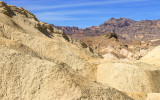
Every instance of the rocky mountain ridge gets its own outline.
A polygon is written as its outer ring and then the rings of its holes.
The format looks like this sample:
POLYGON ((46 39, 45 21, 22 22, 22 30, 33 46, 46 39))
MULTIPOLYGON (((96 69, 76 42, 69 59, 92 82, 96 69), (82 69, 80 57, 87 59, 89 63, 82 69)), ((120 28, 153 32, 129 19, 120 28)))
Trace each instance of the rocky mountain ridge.
POLYGON ((105 34, 109 32, 113 32, 113 31, 119 36, 125 39, 132 40, 138 40, 145 41, 155 39, 159 39, 160 37, 159 33, 160 31, 160 20, 147 20, 135 21, 130 19, 124 18, 114 19, 116 18, 112 18, 102 24, 98 26, 94 26, 83 29, 80 29, 76 27, 68 27, 54 26, 56 27, 61 30, 62 30, 67 34, 75 38, 79 38, 79 36, 85 37, 88 36, 97 36, 105 34))

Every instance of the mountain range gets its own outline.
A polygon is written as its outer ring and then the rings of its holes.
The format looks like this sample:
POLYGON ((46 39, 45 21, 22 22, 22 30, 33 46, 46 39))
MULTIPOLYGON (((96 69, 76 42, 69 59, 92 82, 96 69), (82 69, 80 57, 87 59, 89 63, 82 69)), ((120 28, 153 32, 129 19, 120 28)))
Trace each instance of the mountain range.
POLYGON ((120 18, 118 19, 112 18, 107 21, 106 21, 102 24, 98 26, 94 26, 83 29, 79 29, 78 27, 58 26, 52 25, 55 27, 59 29, 64 31, 67 35, 69 35, 74 38, 78 38, 90 36, 99 36, 105 34, 109 32, 114 32, 120 37, 124 39, 131 40, 140 40, 145 41, 155 39, 159 39, 160 37, 160 20, 147 20, 137 21, 126 18, 120 18))

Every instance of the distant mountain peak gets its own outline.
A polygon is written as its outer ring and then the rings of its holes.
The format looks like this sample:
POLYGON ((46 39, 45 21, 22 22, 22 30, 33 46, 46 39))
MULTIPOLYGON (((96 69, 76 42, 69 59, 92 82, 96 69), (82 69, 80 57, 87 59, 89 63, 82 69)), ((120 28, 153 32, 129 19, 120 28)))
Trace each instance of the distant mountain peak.
POLYGON ((119 27, 123 27, 128 26, 136 21, 123 17, 117 19, 116 18, 112 18, 106 21, 102 24, 99 26, 105 26, 109 25, 119 27))
POLYGON ((115 18, 113 17, 111 18, 105 22, 116 21, 135 21, 128 18, 123 17, 119 18, 115 18))
POLYGON ((113 23, 126 21, 129 22, 135 22, 135 21, 128 18, 122 17, 117 19, 116 18, 112 18, 104 22, 105 23, 113 23))

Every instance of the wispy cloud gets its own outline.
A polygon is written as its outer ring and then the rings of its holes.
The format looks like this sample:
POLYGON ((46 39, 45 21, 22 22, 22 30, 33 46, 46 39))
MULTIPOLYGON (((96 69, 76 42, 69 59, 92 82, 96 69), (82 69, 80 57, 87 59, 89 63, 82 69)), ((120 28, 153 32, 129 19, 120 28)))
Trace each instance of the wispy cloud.
POLYGON ((78 20, 82 20, 79 18, 67 17, 59 16, 61 17, 54 16, 56 17, 51 16, 53 17, 41 18, 42 17, 38 18, 43 21, 68 21, 71 20, 69 21, 78 20))
POLYGON ((37 14, 35 14, 39 20, 46 21, 60 21, 73 20, 80 20, 80 18, 75 18, 70 16, 62 15, 56 15, 46 14, 48 15, 41 13, 37 14), (46 16, 47 16, 47 17, 46 18, 46 16))
POLYGON ((105 10, 105 12, 102 10, 88 10, 85 9, 81 10, 68 10, 58 11, 50 12, 46 12, 34 13, 37 15, 45 15, 49 16, 47 15, 51 16, 64 15, 78 15, 83 14, 87 15, 98 14, 110 14, 119 13, 123 13, 121 11, 109 10, 110 11, 105 10))
POLYGON ((14 5, 13 4, 17 5, 15 4, 25 4, 23 5, 27 4, 31 4, 44 3, 46 1, 42 1, 38 0, 40 1, 34 0, 35 1, 31 0, 15 0, 11 1, 6 1, 6 3, 14 5))
MULTIPOLYGON (((87 18, 79 18, 68 16, 47 16, 47 18, 44 16, 37 16, 39 20, 43 21, 49 21, 53 22, 56 21, 60 22, 61 20, 61 22, 66 21, 83 21, 83 22, 87 20, 87 21, 90 20, 88 21, 93 20, 105 20, 108 18, 106 17, 101 17, 87 18)), ((50 22, 48 22, 48 23, 49 23, 50 22)))
POLYGON ((44 21, 80 21, 84 20, 82 21, 87 20, 94 20, 107 19, 103 17, 99 17, 101 16, 97 17, 99 16, 96 17, 75 17, 69 14, 70 15, 64 14, 57 14, 47 13, 49 14, 45 13, 47 14, 41 13, 37 13, 39 14, 35 14, 39 20, 44 21))
POLYGON ((51 20, 49 21, 53 20, 51 21, 66 20, 64 21, 69 20, 94 20, 97 18, 88 17, 85 15, 94 15, 98 16, 96 15, 107 14, 111 14, 124 13, 120 11, 110 10, 106 11, 108 10, 105 11, 101 10, 88 10, 84 9, 82 10, 65 10, 59 11, 49 12, 45 12, 35 13, 35 15, 36 15, 38 19, 43 20, 51 20), (76 15, 79 15, 77 16, 82 15, 86 17, 78 17, 78 19, 76 15), (76 18, 73 18, 73 16, 76 16, 76 18))
POLYGON ((140 2, 149 1, 147 0, 111 0, 113 1, 109 0, 111 1, 107 1, 93 2, 88 2, 84 3, 70 4, 59 5, 47 6, 40 6, 36 5, 26 6, 25 8, 29 9, 30 10, 44 10, 49 9, 64 8, 76 7, 89 6, 104 5, 110 4, 114 4, 127 3, 140 2))

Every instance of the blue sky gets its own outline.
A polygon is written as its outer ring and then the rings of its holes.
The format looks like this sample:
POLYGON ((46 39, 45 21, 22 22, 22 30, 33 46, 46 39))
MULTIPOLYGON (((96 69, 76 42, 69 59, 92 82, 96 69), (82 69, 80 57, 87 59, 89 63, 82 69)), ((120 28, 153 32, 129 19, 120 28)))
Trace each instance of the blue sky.
POLYGON ((148 19, 149 20, 153 20, 160 19, 160 0, 2 0, 8 4, 17 6, 18 7, 22 7, 28 10, 34 14, 35 14, 37 18, 41 21, 46 22, 50 24, 53 24, 61 26, 76 26, 80 28, 84 28, 92 26, 97 26, 101 24, 105 21, 113 17, 116 18, 124 17, 129 18, 135 20, 144 20, 148 19))

